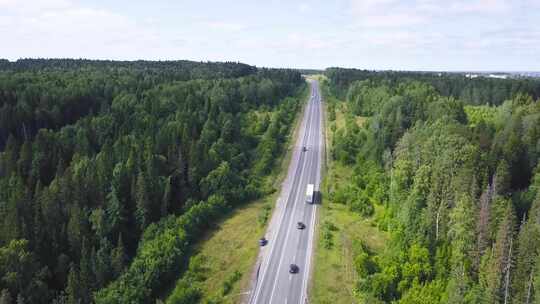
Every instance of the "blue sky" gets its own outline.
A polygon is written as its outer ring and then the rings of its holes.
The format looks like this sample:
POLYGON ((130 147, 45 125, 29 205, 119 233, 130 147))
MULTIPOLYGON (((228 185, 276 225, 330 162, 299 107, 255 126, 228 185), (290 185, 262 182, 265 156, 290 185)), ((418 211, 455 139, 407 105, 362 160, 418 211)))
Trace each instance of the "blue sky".
POLYGON ((267 1, 166 1, 162 0, 146 1, 0 0, 0 58, 54 57, 110 59, 180 59, 220 61, 239 61, 260 66, 308 68, 321 68, 337 66, 377 69, 416 70, 473 70, 540 71, 540 0, 400 0, 267 1))

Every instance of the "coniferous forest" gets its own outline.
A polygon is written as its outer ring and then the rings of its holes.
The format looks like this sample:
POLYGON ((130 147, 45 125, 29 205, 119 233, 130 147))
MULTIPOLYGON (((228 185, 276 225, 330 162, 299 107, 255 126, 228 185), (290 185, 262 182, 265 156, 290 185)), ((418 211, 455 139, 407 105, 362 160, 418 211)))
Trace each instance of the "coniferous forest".
MULTIPOLYGON (((168 294, 170 303, 198 303, 202 292, 194 283, 202 272, 192 258, 194 245, 220 219, 239 206, 272 192, 263 182, 282 153, 302 102, 300 97, 306 85, 298 70, 265 69, 234 62, 148 61, 105 61, 62 59, 25 59, 12 62, 0 60, 0 303, 152 303, 168 294)), ((531 78, 499 79, 480 77, 472 79, 456 73, 383 72, 329 68, 323 84, 331 142, 330 159, 352 171, 352 178, 331 185, 321 197, 346 206, 348 211, 373 220, 377 228, 389 236, 382 251, 374 252, 365 243, 355 246, 353 259, 356 278, 353 294, 364 303, 540 303, 540 80, 531 78), (337 129, 336 120, 344 120, 337 129)))
POLYGON ((540 118, 539 81, 531 79, 469 79, 464 76, 443 74, 383 72, 379 73, 359 70, 334 68, 326 71, 327 83, 328 118, 333 139, 331 157, 342 166, 351 167, 353 175, 349 182, 331 185, 330 200, 348 205, 349 209, 366 217, 373 217, 377 227, 390 236, 381 252, 375 253, 361 243, 355 251, 354 267, 358 276, 353 292, 366 303, 540 303, 540 118), (347 110, 344 128, 338 129, 332 124, 336 119, 336 112, 345 106, 347 110), (356 123, 359 116, 366 121, 360 126, 356 123))
POLYGON ((299 94, 306 85, 299 72, 282 69, 262 69, 239 63, 208 63, 184 61, 135 61, 129 62, 59 59, 26 59, 13 62, 0 60, 0 303, 152 303, 157 294, 178 277, 190 255, 190 245, 217 219, 233 207, 262 195, 266 191, 260 181, 272 168, 301 105, 299 94))
POLYGON ((494 0, 180 1, 0 0, 0 304, 540 304, 540 0, 494 0))

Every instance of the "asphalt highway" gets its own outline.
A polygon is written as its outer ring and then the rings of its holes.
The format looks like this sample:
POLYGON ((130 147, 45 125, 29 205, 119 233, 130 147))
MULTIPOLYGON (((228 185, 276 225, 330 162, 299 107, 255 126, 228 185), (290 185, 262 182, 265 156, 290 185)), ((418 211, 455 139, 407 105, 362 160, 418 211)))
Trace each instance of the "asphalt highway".
POLYGON ((310 81, 311 91, 310 98, 305 108, 303 120, 296 141, 293 157, 281 194, 283 201, 282 206, 275 209, 274 220, 269 225, 268 244, 262 257, 249 299, 249 303, 274 303, 278 304, 307 303, 307 292, 312 262, 313 244, 318 202, 315 198, 315 204, 306 203, 306 189, 308 184, 314 184, 316 193, 319 188, 323 147, 322 116, 320 91, 318 81, 310 81), (296 264, 299 269, 298 273, 290 274, 289 269, 291 264, 296 264), (297 229, 297 222, 305 223, 305 229, 297 229), (301 151, 305 145, 307 151, 301 151))

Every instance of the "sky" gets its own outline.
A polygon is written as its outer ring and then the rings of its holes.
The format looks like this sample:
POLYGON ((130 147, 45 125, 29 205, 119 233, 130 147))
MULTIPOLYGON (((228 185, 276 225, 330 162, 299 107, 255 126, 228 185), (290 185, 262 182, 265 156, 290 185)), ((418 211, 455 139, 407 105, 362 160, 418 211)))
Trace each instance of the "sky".
POLYGON ((353 0, 287 1, 281 0, 219 1, 199 0, 195 1, 77 0, 0 0, 0 58, 15 60, 19 58, 78 58, 128 60, 144 59, 156 60, 236 61, 268 67, 314 68, 319 69, 335 66, 369 69, 474 71, 540 71, 540 0, 353 0))

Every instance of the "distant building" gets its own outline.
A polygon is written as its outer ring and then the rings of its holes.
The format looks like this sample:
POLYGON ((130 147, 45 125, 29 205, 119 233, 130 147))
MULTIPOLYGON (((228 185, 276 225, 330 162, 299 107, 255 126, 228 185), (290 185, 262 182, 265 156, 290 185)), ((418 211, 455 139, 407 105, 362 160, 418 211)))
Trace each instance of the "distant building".
POLYGON ((504 79, 508 78, 508 75, 502 74, 489 74, 488 77, 493 78, 504 79))

